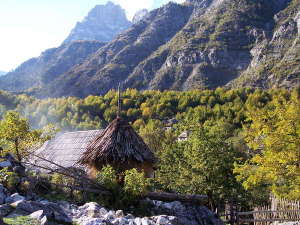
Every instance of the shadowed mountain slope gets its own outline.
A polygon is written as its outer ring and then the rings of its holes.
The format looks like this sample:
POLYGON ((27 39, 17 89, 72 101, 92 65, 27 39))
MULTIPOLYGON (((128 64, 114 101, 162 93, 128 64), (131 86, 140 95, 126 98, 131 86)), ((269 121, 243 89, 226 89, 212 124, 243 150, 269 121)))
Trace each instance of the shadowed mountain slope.
MULTIPOLYGON (((220 86, 237 87, 245 86, 266 88, 273 87, 285 87, 290 88, 300 85, 300 47, 299 43, 300 25, 300 0, 189 0, 182 4, 170 3, 145 15, 143 19, 133 25, 127 30, 89 56, 83 61, 75 65, 64 73, 53 77, 40 85, 31 93, 41 97, 79 96, 83 97, 91 94, 95 95, 104 94, 112 88, 116 88, 119 82, 123 82, 124 88, 136 88, 141 90, 152 89, 164 90, 169 89, 181 90, 209 88, 215 88, 220 86)), ((37 85, 29 79, 26 87, 37 87, 37 85)), ((9 86, 5 85, 10 90, 14 90, 9 86)))

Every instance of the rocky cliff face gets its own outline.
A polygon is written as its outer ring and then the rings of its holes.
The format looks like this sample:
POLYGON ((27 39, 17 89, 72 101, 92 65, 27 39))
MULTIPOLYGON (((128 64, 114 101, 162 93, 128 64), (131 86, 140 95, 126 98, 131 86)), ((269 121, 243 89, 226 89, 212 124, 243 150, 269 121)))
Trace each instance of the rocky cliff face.
POLYGON ((293 1, 286 7, 288 0, 277 1, 277 6, 276 11, 277 11, 269 25, 262 30, 251 30, 252 35, 255 37, 255 43, 250 51, 252 59, 246 70, 242 72, 240 77, 228 84, 232 87, 251 86, 264 88, 281 87, 294 87, 300 85, 300 41, 299 37, 300 33, 300 1, 293 1))
POLYGON ((134 15, 132 22, 133 22, 133 24, 139 23, 138 22, 144 18, 149 12, 147 9, 143 9, 139 11, 134 15))
POLYGON ((125 12, 120 6, 115 4, 109 1, 106 5, 98 5, 90 11, 88 15, 82 22, 78 22, 75 27, 67 38, 63 43, 68 43, 75 40, 96 40, 106 42, 110 41, 115 38, 118 34, 127 29, 131 26, 131 22, 127 20, 125 12))
MULTIPOLYGON (((287 7, 287 1, 276 4, 272 1, 262 0, 254 2, 247 0, 242 1, 232 0, 217 0, 213 1, 190 1, 190 4, 195 4, 194 14, 186 26, 173 39, 160 49, 152 54, 148 59, 143 61, 135 70, 126 81, 130 86, 137 87, 144 89, 163 89, 167 88, 183 90, 198 88, 215 88, 219 86, 223 86, 243 75, 253 63, 255 59, 252 51, 256 48, 261 49, 260 44, 262 41, 268 43, 276 32, 278 22, 274 18, 280 9, 287 7), (158 67, 154 70, 148 70, 154 65, 158 67), (141 80, 146 80, 145 84, 140 85, 141 80)), ((255 84, 245 82, 244 86, 248 85, 255 86, 255 84)), ((300 8, 293 5, 294 10, 298 11, 300 8)), ((277 43, 278 47, 283 44, 277 43)))
POLYGON ((170 3, 161 8, 153 11, 144 19, 135 25, 128 30, 117 37, 116 39, 100 49, 82 64, 72 68, 68 73, 58 79, 46 90, 41 94, 47 96, 52 93, 53 96, 71 95, 84 96, 91 94, 101 94, 105 93, 112 88, 116 88, 119 82, 126 80, 134 70, 142 61, 147 59, 152 53, 172 39, 185 25, 189 19, 192 11, 190 6, 179 5, 174 3, 170 3), (81 88, 69 88, 77 86, 81 88))
POLYGON ((168 89, 185 90, 197 88, 215 88, 219 86, 240 87, 244 86, 268 88, 273 87, 294 87, 300 85, 299 31, 300 27, 300 0, 188 0, 183 4, 170 3, 156 10, 150 12, 141 20, 96 52, 92 54, 84 61, 39 88, 36 94, 41 97, 50 96, 54 97, 75 95, 82 97, 91 94, 103 94, 112 88, 116 88, 119 82, 123 82, 124 88, 151 89, 163 90, 168 89))
POLYGON ((12 72, 11 72, 0 78, 0 89, 12 91, 23 91, 32 88, 36 88, 41 86, 46 85, 51 82, 55 79, 60 75, 66 72, 75 65, 81 63, 91 54, 95 52, 105 44, 103 42, 95 41, 74 41, 69 44, 65 44, 57 48, 49 49, 44 52, 37 58, 33 58, 25 62, 12 72))
MULTIPOLYGON (((94 94, 105 93, 110 89, 116 87, 118 82, 123 82, 125 87, 144 89, 156 89, 163 90, 168 89, 185 90, 197 88, 214 88, 227 85, 238 87, 243 86, 258 86, 269 87, 274 85, 287 87, 299 85, 299 77, 296 55, 298 38, 297 27, 297 16, 300 11, 299 0, 290 1, 286 0, 259 0, 255 2, 247 0, 190 0, 183 5, 172 3, 152 12, 144 19, 93 55, 88 61, 74 68, 53 86, 47 94, 54 93, 54 96, 70 95, 83 96, 94 94), (290 65, 292 72, 285 69, 278 72, 289 82, 274 78, 273 70, 268 69, 269 61, 273 54, 267 54, 264 50, 259 58, 259 52, 263 43, 269 45, 273 43, 273 52, 277 52, 279 58, 286 57, 286 66, 290 65), (263 67, 271 72, 269 81, 262 76, 267 76, 265 72, 257 76, 257 82, 251 81, 256 72, 260 71, 259 64, 263 63, 261 57, 265 57, 267 62, 263 67), (54 89, 58 83, 64 83, 61 89, 54 89), (74 90, 70 89, 74 84, 83 88, 74 90), (285 39, 278 40, 278 35, 285 36, 285 39), (260 80, 266 82, 262 86, 260 80), (293 54, 289 49, 295 51, 293 54), (72 75, 72 79, 67 78, 72 75), (285 56, 286 51, 289 55, 285 56), (291 60, 295 63, 290 64, 291 60)), ((275 64, 280 68, 280 64, 275 64)))

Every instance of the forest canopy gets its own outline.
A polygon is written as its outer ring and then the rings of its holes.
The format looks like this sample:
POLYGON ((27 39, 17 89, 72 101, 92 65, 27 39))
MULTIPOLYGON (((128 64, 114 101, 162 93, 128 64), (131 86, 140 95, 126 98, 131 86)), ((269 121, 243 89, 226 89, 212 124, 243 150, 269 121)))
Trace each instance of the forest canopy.
MULTIPOLYGON (((248 205, 264 201, 272 193, 277 196, 292 199, 300 199, 300 100, 300 89, 289 90, 281 89, 262 90, 249 88, 228 90, 220 87, 215 90, 198 90, 182 92, 176 91, 145 91, 141 92, 134 89, 128 89, 121 93, 121 116, 128 120, 160 159, 155 182, 159 189, 187 194, 206 194, 209 198, 211 207, 215 208, 218 204, 233 201, 243 202, 248 205), (178 141, 178 136, 185 131, 186 139, 178 141)), ((48 124, 52 124, 63 131, 102 129, 117 116, 118 106, 118 94, 114 89, 103 96, 89 96, 83 99, 71 97, 52 99, 37 99, 24 95, 13 95, 6 92, 0 91, 0 119, 5 120, 7 116, 7 111, 14 110, 27 119, 28 124, 33 129, 41 129, 48 124)))

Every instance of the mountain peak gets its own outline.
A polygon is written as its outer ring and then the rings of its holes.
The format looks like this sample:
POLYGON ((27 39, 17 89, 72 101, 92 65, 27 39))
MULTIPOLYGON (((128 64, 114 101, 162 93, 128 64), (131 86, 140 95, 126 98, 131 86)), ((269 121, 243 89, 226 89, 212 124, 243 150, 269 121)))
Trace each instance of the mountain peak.
POLYGON ((75 27, 67 38, 64 42, 64 44, 76 40, 95 40, 99 41, 108 42, 115 38, 118 34, 127 29, 131 26, 131 22, 127 20, 125 12, 120 6, 113 3, 113 2, 109 1, 104 5, 96 5, 87 15, 82 22, 78 22, 75 27))
POLYGON ((147 9, 143 9, 138 11, 137 11, 133 18, 132 22, 134 23, 132 24, 136 24, 137 23, 145 17, 149 12, 147 9))

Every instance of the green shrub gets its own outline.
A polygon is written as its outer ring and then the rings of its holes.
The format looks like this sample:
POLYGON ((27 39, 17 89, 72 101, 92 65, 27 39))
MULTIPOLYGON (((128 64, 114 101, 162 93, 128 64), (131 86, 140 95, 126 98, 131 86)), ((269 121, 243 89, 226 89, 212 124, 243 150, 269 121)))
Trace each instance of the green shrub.
POLYGON ((134 197, 141 197, 147 194, 148 191, 150 187, 150 179, 146 178, 143 172, 138 172, 137 169, 133 168, 135 169, 127 170, 125 173, 124 189, 125 193, 132 195, 134 197))
POLYGON ((118 186, 117 178, 117 174, 113 167, 109 166, 105 166, 107 167, 103 167, 101 171, 97 173, 96 180, 100 185, 102 185, 108 189, 113 190, 117 188, 118 186))
POLYGON ((7 168, 3 168, 5 169, 0 170, 0 183, 2 184, 9 189, 15 189, 20 180, 19 176, 14 172, 9 171, 7 168))

